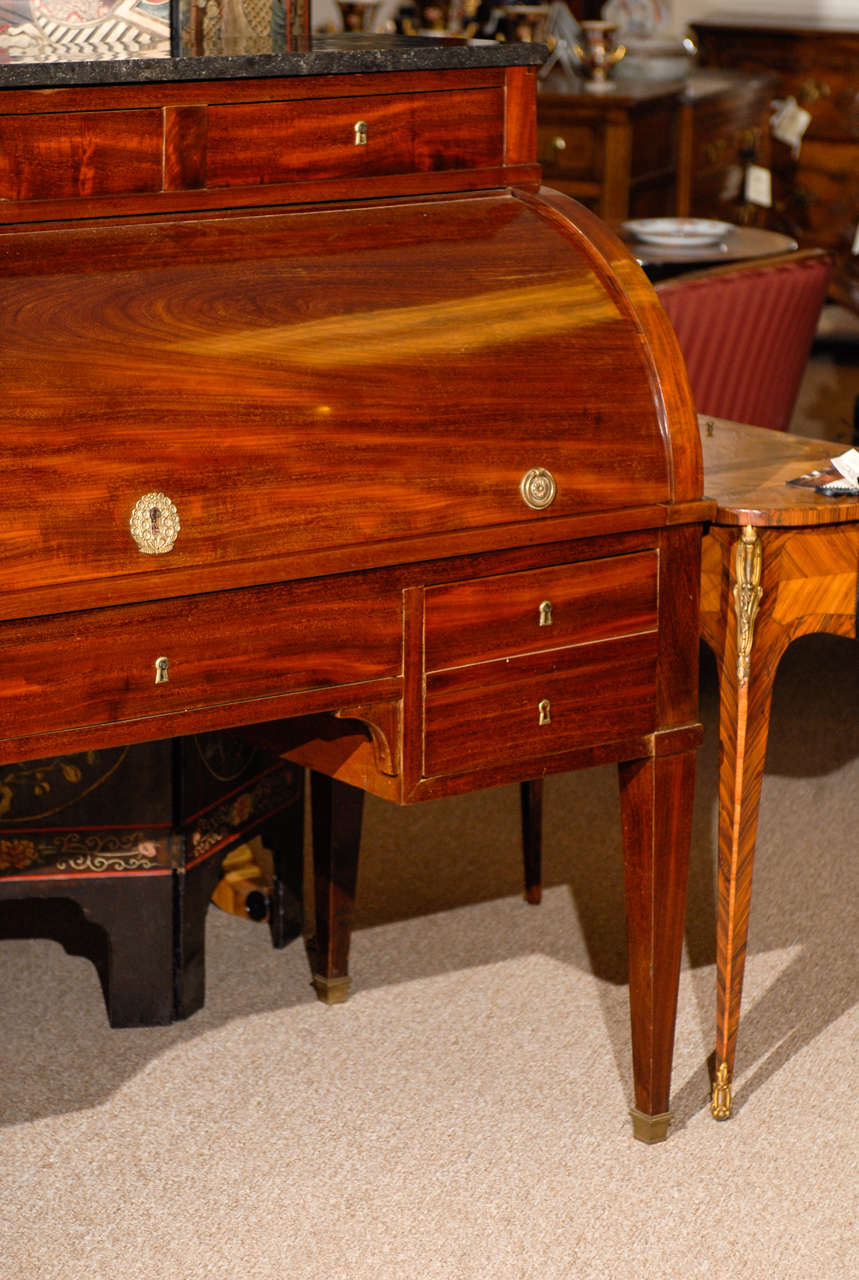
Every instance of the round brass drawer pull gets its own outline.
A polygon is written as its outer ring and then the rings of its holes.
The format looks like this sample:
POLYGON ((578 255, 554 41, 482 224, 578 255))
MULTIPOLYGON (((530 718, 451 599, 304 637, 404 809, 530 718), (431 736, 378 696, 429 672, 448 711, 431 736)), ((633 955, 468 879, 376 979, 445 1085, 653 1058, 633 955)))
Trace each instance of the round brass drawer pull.
POLYGON ((520 493, 526 504, 533 509, 540 510, 549 506, 555 499, 557 488, 555 480, 551 472, 543 468, 537 467, 526 472, 520 483, 520 493))
POLYGON ((142 496, 135 505, 131 513, 129 525, 132 536, 141 552, 147 554, 165 554, 172 549, 181 527, 177 509, 171 500, 162 492, 151 492, 142 496))
POLYGON ((552 147, 557 151, 563 151, 566 149, 567 145, 566 139, 562 135, 558 135, 552 138, 552 147))

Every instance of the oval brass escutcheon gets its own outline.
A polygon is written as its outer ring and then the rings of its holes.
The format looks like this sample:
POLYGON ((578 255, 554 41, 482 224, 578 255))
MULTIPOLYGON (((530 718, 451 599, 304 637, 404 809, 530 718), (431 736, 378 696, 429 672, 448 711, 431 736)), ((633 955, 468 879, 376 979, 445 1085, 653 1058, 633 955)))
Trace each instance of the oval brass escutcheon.
POLYGON ((129 522, 130 531, 140 551, 146 554, 165 554, 172 549, 181 527, 176 507, 165 494, 153 491, 142 496, 132 510, 129 522))
POLYGON ((545 509, 554 501, 557 491, 556 482, 551 472, 541 467, 535 467, 525 473, 520 483, 520 494, 527 505, 533 509, 538 510, 545 509))

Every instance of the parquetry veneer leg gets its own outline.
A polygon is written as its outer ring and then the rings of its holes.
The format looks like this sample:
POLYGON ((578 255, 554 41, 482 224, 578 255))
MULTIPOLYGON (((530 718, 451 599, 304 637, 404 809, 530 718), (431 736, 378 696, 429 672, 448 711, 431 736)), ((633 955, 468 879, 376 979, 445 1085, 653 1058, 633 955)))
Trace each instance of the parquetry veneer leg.
POLYGON ((719 664, 720 703, 719 837, 717 907, 717 1034, 711 1112, 715 1119, 729 1119, 732 1107, 732 1085, 746 953, 754 856, 774 679, 784 642, 768 632, 766 610, 758 617, 761 572, 759 544, 747 529, 737 544, 734 566, 732 603, 719 664))
POLYGON ((631 1112, 635 1137, 650 1144, 667 1138, 671 1071, 687 887, 696 754, 694 750, 619 765, 624 861, 635 1105, 631 1112))
POLYGON ((321 1001, 331 1004, 345 1002, 350 981, 348 974, 348 958, 354 914, 364 795, 362 790, 311 770, 312 824, 316 931, 313 952, 313 984, 321 1001))

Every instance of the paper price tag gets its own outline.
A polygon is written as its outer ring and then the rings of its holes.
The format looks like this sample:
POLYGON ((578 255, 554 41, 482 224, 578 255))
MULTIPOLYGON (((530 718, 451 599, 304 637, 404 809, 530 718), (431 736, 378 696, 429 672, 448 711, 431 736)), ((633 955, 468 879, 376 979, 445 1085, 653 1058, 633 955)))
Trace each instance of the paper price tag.
POLYGON ((859 450, 852 449, 843 454, 831 459, 832 464, 846 480, 854 486, 859 485, 859 450))
POLYGON ((799 155, 801 141, 812 119, 811 114, 799 105, 794 97, 790 97, 780 103, 776 112, 771 119, 770 125, 773 136, 780 141, 791 147, 795 158, 799 155))
POLYGON ((745 199, 749 202, 765 208, 770 208, 772 204, 772 182, 770 170, 751 163, 746 169, 745 176, 745 199))

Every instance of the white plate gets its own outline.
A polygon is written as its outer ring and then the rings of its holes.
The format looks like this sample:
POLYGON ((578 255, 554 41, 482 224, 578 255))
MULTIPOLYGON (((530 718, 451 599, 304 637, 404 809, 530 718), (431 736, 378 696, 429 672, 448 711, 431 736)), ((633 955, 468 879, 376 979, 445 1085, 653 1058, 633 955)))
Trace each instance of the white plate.
POLYGON ((714 220, 691 218, 673 218, 669 217, 628 221, 623 223, 623 228, 636 239, 651 244, 674 248, 706 246, 718 242, 734 229, 732 224, 714 220))

